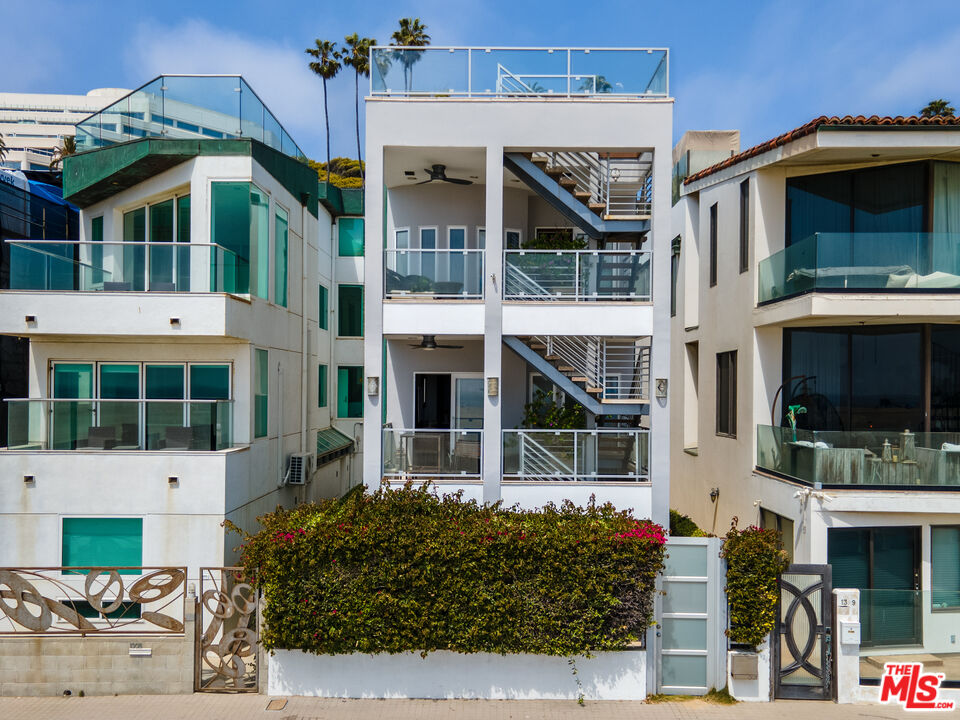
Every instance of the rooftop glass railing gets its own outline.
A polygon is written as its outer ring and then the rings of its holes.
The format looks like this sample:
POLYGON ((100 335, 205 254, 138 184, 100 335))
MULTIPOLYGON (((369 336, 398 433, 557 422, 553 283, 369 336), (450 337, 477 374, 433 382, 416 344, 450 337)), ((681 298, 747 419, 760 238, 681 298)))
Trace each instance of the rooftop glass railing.
POLYGON ((960 489, 960 433, 923 433, 869 430, 855 431, 816 431, 759 425, 757 429, 757 468, 811 484, 840 488, 849 487, 920 487, 960 489))
POLYGON ((82 120, 76 127, 77 150, 90 150, 123 142, 145 138, 204 139, 253 138, 291 157, 305 159, 304 154, 276 118, 242 77, 235 75, 164 75, 153 80, 102 110, 82 120))
POLYGON ((161 399, 139 400, 97 399, 12 399, 6 401, 8 416, 7 450, 115 450, 119 451, 184 450, 207 451, 226 449, 233 445, 232 421, 233 405, 232 400, 175 400, 161 399))
POLYGON ((817 233, 782 250, 759 262, 758 269, 759 280, 758 299, 763 303, 814 291, 839 292, 881 291, 886 292, 960 292, 960 233, 854 233, 817 233))
POLYGON ((504 300, 549 301, 649 301, 651 296, 650 251, 547 250, 507 250, 504 254, 505 279, 504 300))
POLYGON ((578 48, 495 48, 431 47, 376 47, 371 50, 371 95, 416 95, 438 97, 507 97, 530 96, 649 98, 667 97, 668 93, 668 50, 660 48, 602 49, 578 48))
POLYGON ((532 430, 503 430, 503 476, 505 480, 538 481, 635 482, 649 482, 649 431, 640 429, 627 430, 605 429, 583 430, 532 430))
POLYGON ((248 294, 248 262, 222 246, 206 243, 137 242, 100 242, 40 240, 7 241, 10 248, 10 290, 101 292, 224 292, 248 294))

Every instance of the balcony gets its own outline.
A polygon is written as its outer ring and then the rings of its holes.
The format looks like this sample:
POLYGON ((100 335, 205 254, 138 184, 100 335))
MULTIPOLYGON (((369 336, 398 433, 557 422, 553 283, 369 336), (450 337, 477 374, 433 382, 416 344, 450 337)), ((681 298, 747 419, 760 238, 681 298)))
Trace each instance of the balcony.
POLYGON ((587 430, 503 430, 503 480, 532 481, 607 482, 649 483, 649 431, 641 429, 624 430, 608 429, 587 430))
POLYGON ((956 249, 960 243, 960 233, 817 233, 778 252, 759 262, 758 303, 763 304, 810 292, 960 293, 960 256, 956 249))
POLYGON ((463 299, 483 299, 484 250, 438 249, 386 249, 385 254, 385 299, 436 299, 440 300, 463 299))
POLYGON ((36 450, 193 451, 211 451, 228 449, 233 446, 233 400, 138 400, 63 399, 7 399, 8 413, 7 450, 36 450))
POLYGON ((960 489, 960 433, 920 433, 866 430, 862 431, 816 431, 757 425, 757 468, 809 484, 838 488, 915 488, 960 489))
POLYGON ((383 477, 414 478, 420 477, 441 480, 479 479, 480 467, 482 452, 482 431, 455 429, 445 430, 383 428, 383 477))
POLYGON ((505 277, 504 300, 589 302, 604 301, 651 301, 651 253, 646 251, 568 250, 507 250, 504 254, 505 277))
POLYGON ((481 48, 432 46, 428 47, 376 47, 371 50, 371 96, 427 96, 436 98, 457 97, 536 97, 642 99, 656 99, 668 96, 668 50, 656 48, 618 49, 481 48))
POLYGON ((91 242, 47 240, 8 241, 10 248, 10 290, 77 292, 218 292, 244 294, 249 292, 249 263, 225 247, 207 243, 135 242, 91 242))

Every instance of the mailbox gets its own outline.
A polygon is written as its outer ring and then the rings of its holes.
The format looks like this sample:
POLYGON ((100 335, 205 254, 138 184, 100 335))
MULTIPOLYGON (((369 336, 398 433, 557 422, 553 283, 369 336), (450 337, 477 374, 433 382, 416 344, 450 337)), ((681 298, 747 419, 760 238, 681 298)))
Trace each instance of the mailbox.
POLYGON ((840 644, 860 645, 861 640, 861 626, 859 622, 851 621, 845 621, 841 620, 839 624, 840 626, 840 644))

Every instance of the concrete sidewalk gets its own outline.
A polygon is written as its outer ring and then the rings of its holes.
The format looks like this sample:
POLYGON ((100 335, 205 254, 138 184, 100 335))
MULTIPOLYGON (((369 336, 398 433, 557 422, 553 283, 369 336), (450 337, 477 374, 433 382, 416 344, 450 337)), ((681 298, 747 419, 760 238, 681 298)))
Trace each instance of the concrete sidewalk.
MULTIPOLYGON (((0 698, 0 717, 4 720, 421 720, 614 720, 622 719, 663 720, 766 720, 774 716, 779 720, 807 720, 811 717, 821 720, 872 720, 878 718, 904 718, 912 715, 894 706, 866 705, 838 705, 828 702, 781 701, 774 703, 741 703, 734 705, 718 705, 697 700, 652 703, 626 702, 587 702, 582 708, 572 701, 504 701, 348 700, 290 697, 283 708, 269 712, 266 708, 271 699, 262 695, 233 695, 195 694, 179 696, 152 696, 0 698)), ((928 713, 936 718, 940 713, 928 713)))

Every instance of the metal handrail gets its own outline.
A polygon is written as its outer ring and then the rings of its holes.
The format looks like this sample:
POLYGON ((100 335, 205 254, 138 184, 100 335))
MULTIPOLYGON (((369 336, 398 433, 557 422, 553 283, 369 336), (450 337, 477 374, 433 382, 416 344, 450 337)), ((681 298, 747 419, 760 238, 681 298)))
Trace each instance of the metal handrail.
POLYGON ((650 346, 646 338, 634 340, 593 336, 535 336, 534 340, 546 346, 546 356, 554 357, 573 369, 577 376, 586 378, 586 387, 599 389, 601 401, 647 401, 649 395, 650 346))
MULTIPOLYGON (((648 460, 649 430, 640 428, 623 429, 600 428, 566 430, 532 429, 502 430, 505 463, 504 474, 505 479, 536 481, 565 480, 650 482, 649 471, 643 462, 648 460), (601 458, 611 460, 609 443, 603 447, 585 442, 582 449, 580 439, 586 436, 598 439, 605 437, 622 438, 629 444, 622 448, 626 453, 624 472, 600 472, 601 458), (567 446, 564 450, 570 457, 570 462, 565 461, 543 444, 544 437, 552 435, 567 446), (508 440, 511 436, 517 438, 516 469, 506 467, 508 440), (585 458, 581 453, 585 450, 589 453, 585 458)), ((615 443, 612 448, 617 451, 619 443, 615 443)))
MULTIPOLYGON (((645 292, 638 293, 629 288, 609 288, 607 292, 600 292, 596 280, 584 288, 584 257, 595 256, 599 258, 622 256, 629 259, 633 266, 630 271, 632 280, 638 280, 636 273, 642 269, 642 261, 651 255, 651 251, 635 250, 567 250, 512 249, 504 251, 505 299, 530 299, 615 300, 623 299, 645 301, 650 299, 649 286, 645 292), (569 267, 553 267, 539 268, 545 273, 545 277, 537 277, 536 268, 521 268, 510 259, 528 254, 572 258, 569 267), (512 277, 516 274, 524 277, 512 277), (529 283, 531 287, 523 287, 529 283)), ((615 271, 615 278, 620 279, 626 276, 615 271)))

